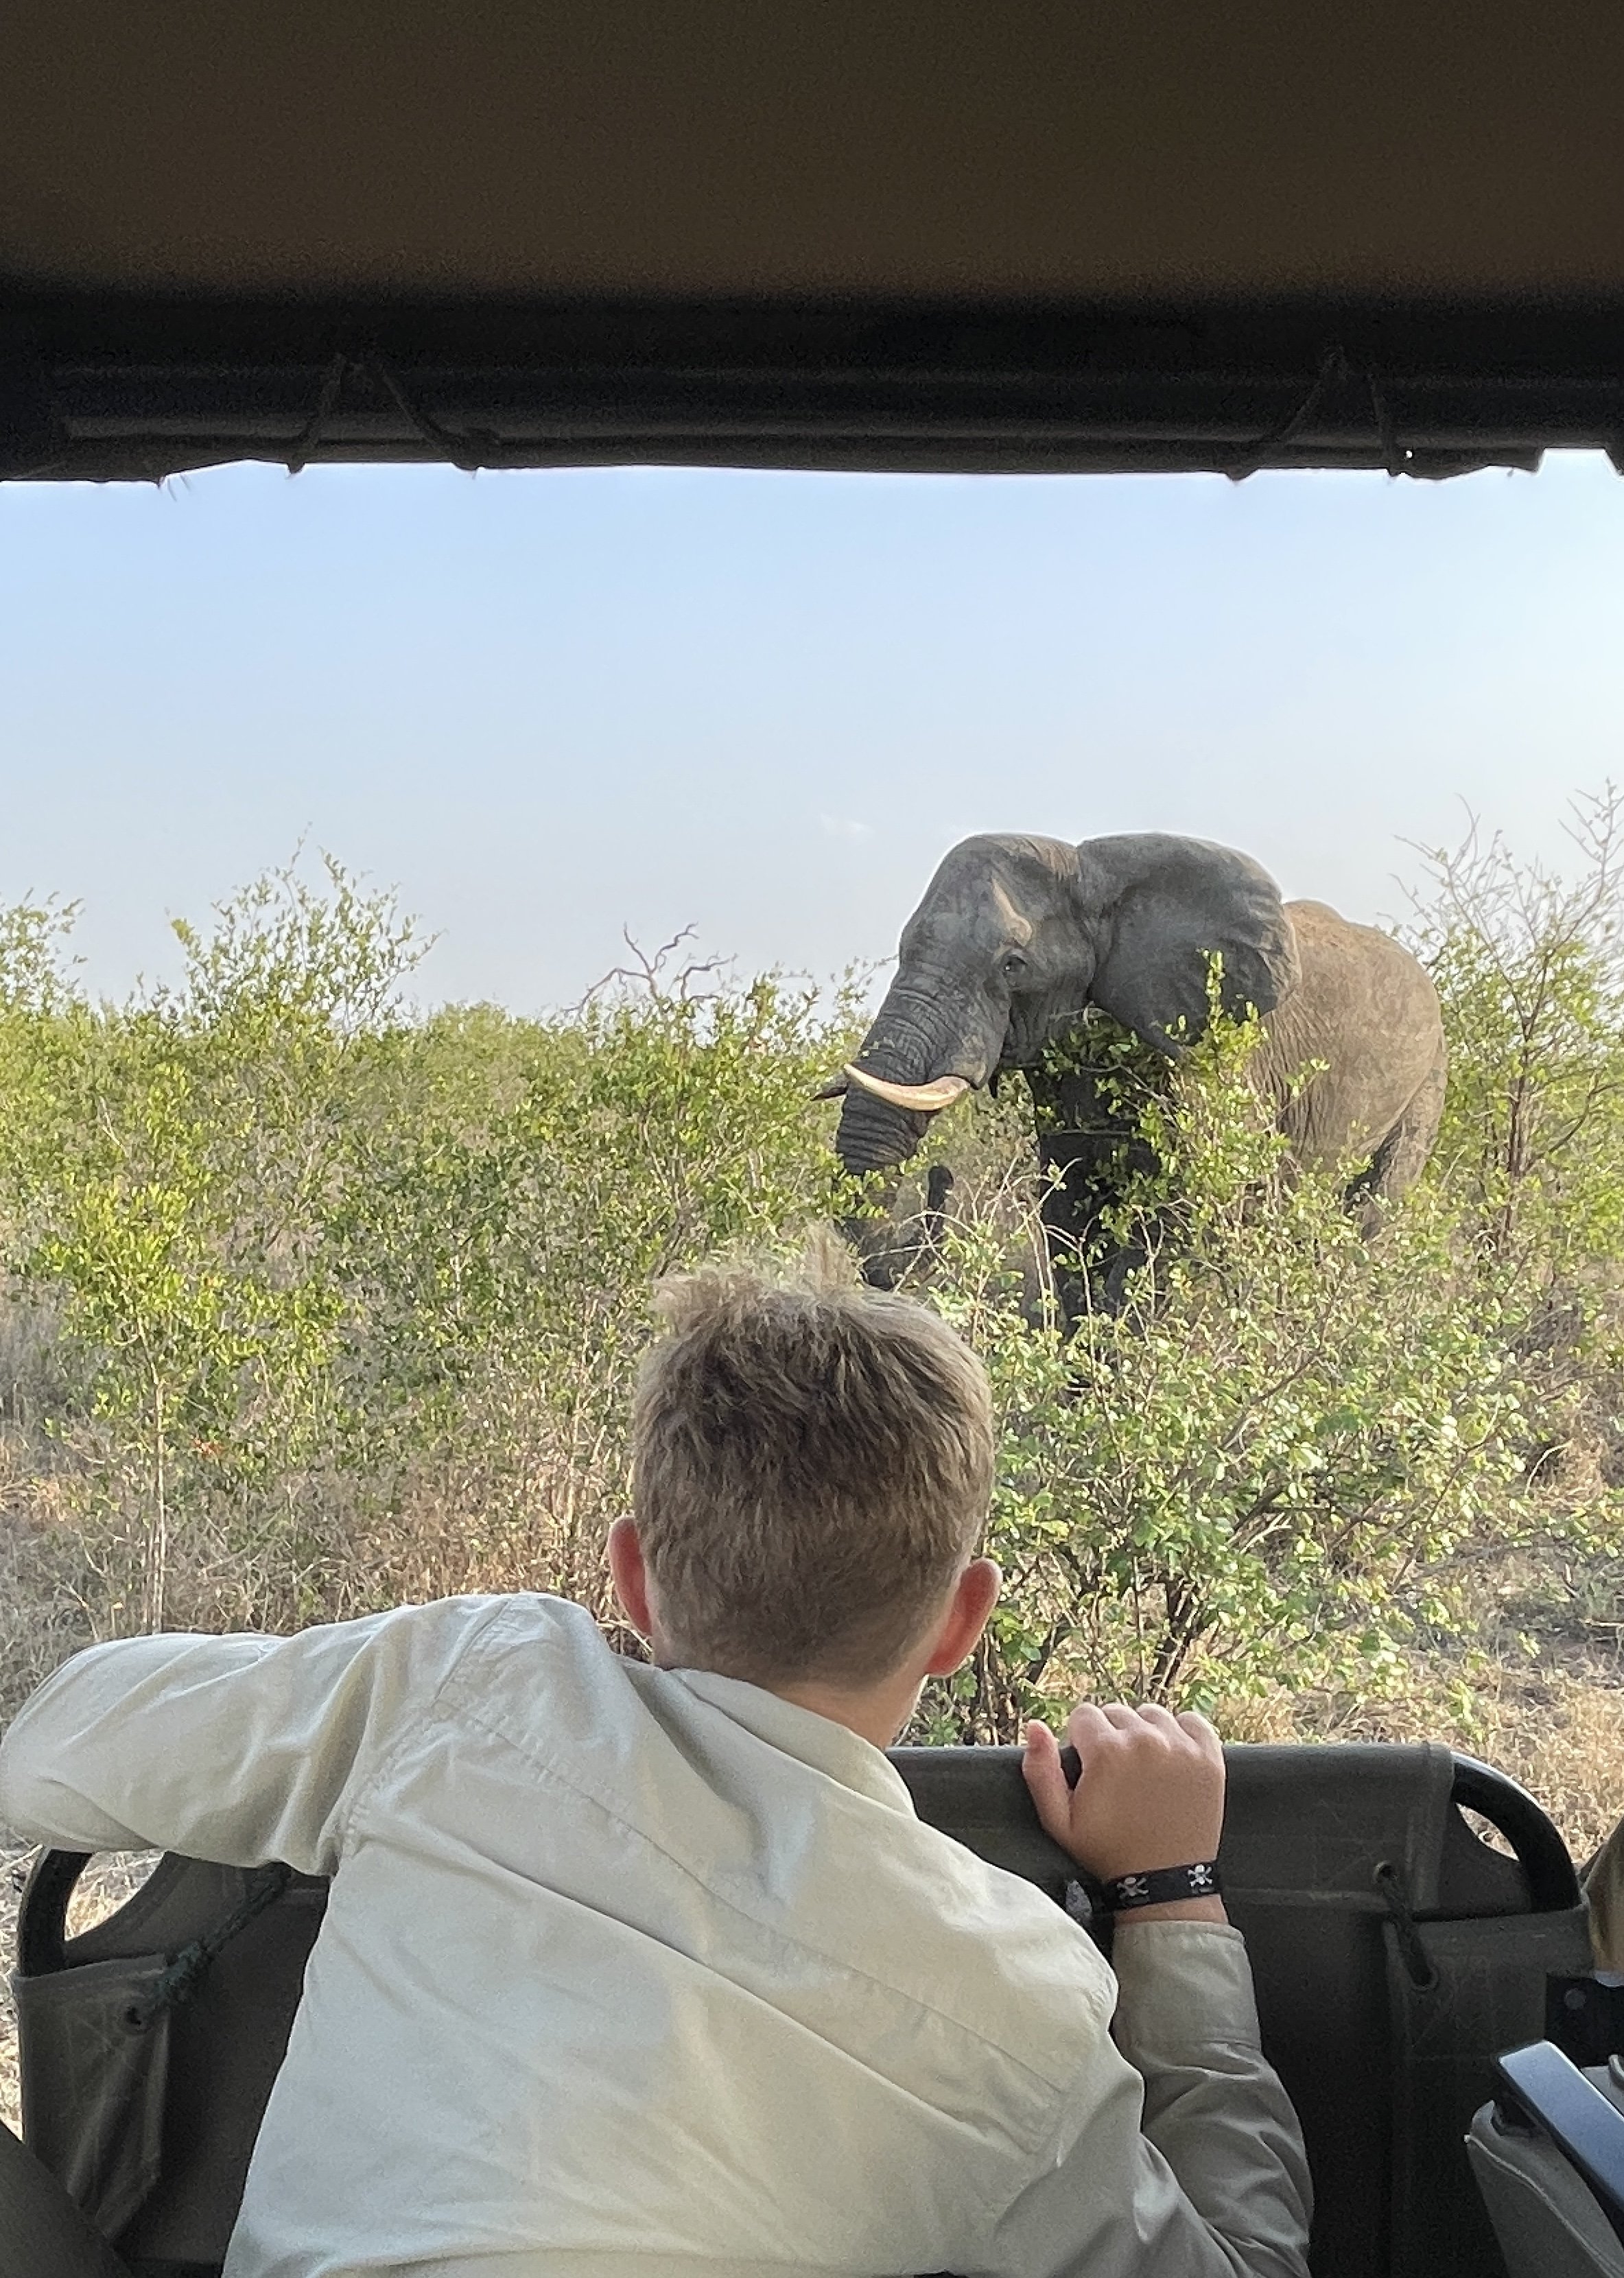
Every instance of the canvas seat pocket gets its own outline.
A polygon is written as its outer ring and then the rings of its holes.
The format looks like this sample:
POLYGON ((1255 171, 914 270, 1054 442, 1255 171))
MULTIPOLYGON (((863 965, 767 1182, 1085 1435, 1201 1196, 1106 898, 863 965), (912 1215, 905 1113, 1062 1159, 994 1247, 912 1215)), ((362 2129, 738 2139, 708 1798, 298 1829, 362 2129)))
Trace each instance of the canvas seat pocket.
POLYGON ((13 1976, 11 1982, 19 2017, 24 2135, 29 2146, 103 2237, 116 2242, 154 2190, 161 2170, 172 2013, 167 1991, 173 1968, 170 1957, 157 1955, 89 1963, 40 1976, 13 1976))

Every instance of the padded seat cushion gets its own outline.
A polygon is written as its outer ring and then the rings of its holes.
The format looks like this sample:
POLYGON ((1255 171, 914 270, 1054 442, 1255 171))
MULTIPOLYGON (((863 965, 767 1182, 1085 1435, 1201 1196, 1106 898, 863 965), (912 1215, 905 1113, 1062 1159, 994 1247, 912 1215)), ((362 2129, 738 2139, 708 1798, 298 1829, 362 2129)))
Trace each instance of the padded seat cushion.
MULTIPOLYGON (((1544 2135, 1506 2128, 1491 2103, 1475 2114, 1468 2141, 1468 2155, 1506 2261, 1508 2278, 1624 2278, 1624 2248, 1582 2178, 1544 2135)), ((1589 2075, 1606 2091, 1605 2075, 1589 2075)))

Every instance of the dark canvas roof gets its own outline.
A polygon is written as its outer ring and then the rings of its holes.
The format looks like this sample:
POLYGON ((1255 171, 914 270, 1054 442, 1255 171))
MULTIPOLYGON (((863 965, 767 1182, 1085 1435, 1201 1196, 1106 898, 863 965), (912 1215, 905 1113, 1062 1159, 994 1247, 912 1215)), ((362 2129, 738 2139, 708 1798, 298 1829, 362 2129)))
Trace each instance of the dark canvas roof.
POLYGON ((641 460, 873 467, 1382 465, 1422 474, 1531 460, 1548 444, 1624 447, 1624 11, 1616 0, 15 0, 0 31, 0 469, 30 477, 151 475, 229 458, 449 458, 474 465, 641 460))

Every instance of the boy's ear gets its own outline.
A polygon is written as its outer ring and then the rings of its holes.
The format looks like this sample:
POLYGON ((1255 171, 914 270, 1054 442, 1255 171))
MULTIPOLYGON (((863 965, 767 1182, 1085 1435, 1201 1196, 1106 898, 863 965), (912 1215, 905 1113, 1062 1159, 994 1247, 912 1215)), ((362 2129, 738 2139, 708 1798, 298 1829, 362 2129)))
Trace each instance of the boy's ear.
POLYGON ((972 1560, 961 1575, 925 1665, 925 1674, 930 1678, 950 1675, 964 1663, 975 1648, 997 1600, 1002 1579, 1001 1571, 994 1561, 984 1557, 972 1560))
POLYGON ((652 1630, 646 1567, 635 1521, 627 1516, 614 1521, 607 1540, 608 1562, 616 1597, 631 1626, 646 1640, 652 1639, 652 1630))

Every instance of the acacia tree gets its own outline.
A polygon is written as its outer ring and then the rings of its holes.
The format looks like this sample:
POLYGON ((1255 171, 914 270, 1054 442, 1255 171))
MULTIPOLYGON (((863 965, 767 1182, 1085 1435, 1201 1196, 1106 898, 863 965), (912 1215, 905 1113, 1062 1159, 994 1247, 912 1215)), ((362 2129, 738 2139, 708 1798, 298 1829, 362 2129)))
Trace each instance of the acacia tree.
POLYGON ((1427 881, 1418 893, 1411 938, 1438 986, 1452 1050, 1451 1082, 1436 1158, 1483 1243, 1511 1266, 1550 1280, 1577 1265, 1624 1257, 1624 906, 1620 905, 1624 818, 1620 795, 1613 787, 1574 801, 1567 832, 1579 860, 1574 876, 1515 857, 1499 833, 1484 839, 1475 823, 1454 849, 1421 849, 1427 881))
POLYGON ((1462 1251, 1473 1258, 1486 1306, 1491 1303, 1530 1383, 1527 1465, 1547 1487, 1553 1526, 1579 1546, 1589 1587, 1604 1571, 1618 1573, 1624 1540, 1612 1492, 1624 1479, 1624 803, 1613 787, 1573 801, 1567 830, 1574 860, 1566 871, 1516 858, 1504 839, 1470 829, 1458 847, 1429 851, 1412 937, 1439 985, 1452 1056, 1448 1099, 1435 1158, 1435 1174, 1457 1201, 1462 1251))
POLYGON ((392 1006, 423 945, 387 895, 365 894, 331 861, 318 888, 290 868, 273 872, 220 906, 208 931, 175 924, 185 958, 182 981, 122 1007, 90 1005, 48 957, 46 913, 24 910, 0 929, 0 979, 10 977, 6 1048, 29 1081, 6 1097, 4 1156, 13 1215, 11 1265, 20 1288, 50 1302, 79 1399, 54 1421, 99 1453, 82 1481, 109 1521, 96 1553, 107 1570, 108 1619, 161 1627, 170 1607, 175 1519, 275 1496, 324 1448, 333 1358, 345 1307, 319 1239, 356 1092, 356 1064, 389 1025, 392 1006))

